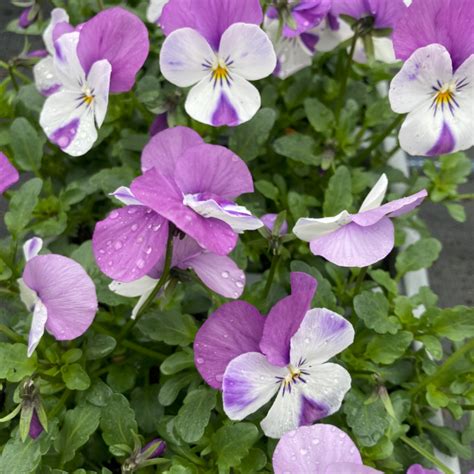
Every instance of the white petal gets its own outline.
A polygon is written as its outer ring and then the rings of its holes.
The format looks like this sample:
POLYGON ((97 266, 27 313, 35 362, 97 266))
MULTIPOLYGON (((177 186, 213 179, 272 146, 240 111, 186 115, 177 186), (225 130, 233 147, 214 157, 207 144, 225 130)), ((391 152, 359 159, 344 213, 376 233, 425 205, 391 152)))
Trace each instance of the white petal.
POLYGON ((56 75, 56 71, 54 65, 54 61, 52 55, 42 59, 33 67, 33 73, 36 87, 41 94, 47 96, 51 95, 53 93, 58 91, 61 86, 61 82, 56 75))
POLYGON ((224 374, 223 383, 223 394, 224 410, 231 420, 241 420, 253 413, 268 402, 276 393, 279 389, 281 385, 276 377, 283 377, 289 373, 287 369, 271 365, 263 354, 255 352, 250 352, 241 355, 233 359, 228 365, 224 374))
POLYGON ((143 205, 134 195, 130 189, 130 188, 123 186, 121 186, 116 190, 112 193, 109 195, 113 196, 122 203, 126 205, 143 205))
POLYGON ((352 28, 345 22, 339 18, 338 20, 340 28, 335 30, 330 27, 328 20, 325 20, 311 32, 318 35, 319 39, 316 45, 317 51, 326 52, 331 51, 337 47, 341 43, 345 41, 353 36, 352 28))
POLYGON ((100 128, 104 121, 106 115, 108 104, 110 80, 112 69, 111 64, 106 60, 102 60, 94 63, 89 72, 87 79, 87 86, 93 95, 93 99, 92 106, 94 110, 96 125, 100 128))
POLYGON ((392 81, 390 86, 389 97, 392 109, 397 113, 402 114, 417 110, 418 108, 426 103, 430 106, 434 96, 432 88, 439 83, 443 84, 452 80, 452 62, 448 51, 442 46, 438 44, 433 44, 416 50, 403 66, 401 70, 392 81))
POLYGON ((65 22, 65 23, 69 23, 69 17, 67 13, 64 9, 60 8, 54 8, 51 13, 51 18, 50 22, 45 30, 43 34, 43 40, 46 48, 50 55, 54 55, 54 48, 53 35, 54 29, 57 24, 65 22))
POLYGON ((318 239, 318 238, 331 233, 337 230, 341 227, 351 222, 351 215, 346 211, 342 211, 341 213, 333 217, 312 219, 314 218, 300 218, 297 222, 292 232, 301 240, 308 242, 318 239))
POLYGON ((259 92, 253 85, 243 78, 236 74, 233 74, 228 84, 225 80, 222 84, 214 81, 211 74, 209 74, 190 90, 188 95, 185 106, 187 113, 196 120, 209 125, 218 126, 224 125, 235 126, 248 121, 254 116, 259 109, 261 104, 261 98, 259 92))
POLYGON ((377 61, 380 61, 388 64, 392 64, 398 62, 395 53, 393 42, 391 38, 385 37, 373 37, 374 49, 374 56, 377 61))
POLYGON ((46 306, 39 299, 35 305, 33 315, 32 322, 29 334, 28 345, 28 357, 32 357, 31 356, 38 345, 41 339, 44 334, 45 326, 48 316, 46 306))
POLYGON ((307 312, 298 330, 291 339, 291 349, 290 353, 291 363, 295 367, 301 365, 302 361, 306 361, 306 363, 312 365, 324 363, 351 345, 354 339, 354 330, 350 322, 338 314, 326 309, 317 308, 307 312))
POLYGON ((86 81, 85 73, 77 55, 77 46, 79 39, 79 31, 62 35, 55 43, 54 65, 56 72, 58 78, 66 90, 73 91, 82 91, 82 86, 86 81))
POLYGON ((213 65, 215 61, 215 54, 206 39, 195 30, 190 28, 182 28, 171 33, 166 39, 163 44, 160 55, 160 66, 163 76, 172 83, 180 87, 188 87, 197 83, 209 74, 209 68, 205 64, 213 65))
POLYGON ((28 261, 38 255, 41 250, 43 246, 43 241, 41 238, 35 237, 25 242, 25 243, 23 247, 24 257, 25 255, 25 260, 28 261))
POLYGON ((36 292, 28 287, 22 278, 21 278, 17 280, 20 292, 20 298, 21 300, 29 311, 32 311, 39 298, 36 292))
POLYGON ((359 212, 363 212, 374 209, 380 207, 385 197, 387 191, 388 185, 388 180, 386 174, 382 174, 382 175, 370 192, 365 199, 359 211, 359 212))
POLYGON ((276 64, 276 55, 272 44, 266 33, 257 25, 241 23, 235 23, 228 28, 223 34, 220 42, 219 53, 219 57, 229 65, 229 69, 232 74, 237 74, 248 80, 257 80, 262 79, 270 75, 275 70, 276 64))
POLYGON ((113 292, 121 296, 128 297, 138 297, 150 292, 154 289, 158 281, 148 276, 145 276, 137 280, 131 282, 125 283, 117 281, 112 281, 108 288, 113 292))
POLYGON ((161 17, 162 11, 164 7, 168 2, 170 0, 150 0, 150 3, 147 10, 147 21, 151 23, 157 23, 161 17))

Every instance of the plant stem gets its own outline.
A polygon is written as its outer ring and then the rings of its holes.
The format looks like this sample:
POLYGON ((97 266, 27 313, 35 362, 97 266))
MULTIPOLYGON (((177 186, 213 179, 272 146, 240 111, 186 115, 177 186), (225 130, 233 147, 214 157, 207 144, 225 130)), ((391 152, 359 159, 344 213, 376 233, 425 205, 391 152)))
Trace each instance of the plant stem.
POLYGON ((474 338, 468 342, 457 350, 446 359, 443 364, 439 366, 437 370, 430 376, 426 377, 422 382, 409 391, 412 395, 417 394, 427 386, 443 376, 447 372, 451 369, 451 367, 459 361, 465 354, 474 349, 474 338))
POLYGON ((48 414, 48 419, 51 419, 55 417, 61 410, 65 405, 68 399, 72 393, 69 389, 66 389, 63 393, 59 401, 58 402, 51 410, 48 414))
POLYGON ((17 92, 19 91, 19 87, 14 74, 14 70, 12 66, 9 66, 8 69, 11 80, 15 90, 17 92))
POLYGON ((159 292, 165 285, 167 283, 171 268, 173 248, 173 241, 175 228, 173 224, 169 224, 168 238, 166 250, 165 262, 163 272, 157 284, 148 298, 138 312, 135 319, 130 319, 128 322, 123 328, 117 340, 118 344, 122 341, 130 330, 134 327, 141 318, 152 303, 159 292))
POLYGON ((273 256, 270 269, 269 274, 264 291, 264 300, 266 300, 270 292, 273 281, 275 276, 279 261, 280 257, 281 256, 277 253, 273 255, 273 256))
POLYGON ((98 9, 101 11, 105 9, 104 5, 103 0, 97 0, 98 9))
POLYGON ((470 193, 472 194, 463 194, 457 195, 455 199, 458 200, 474 200, 474 193, 470 193))
POLYGON ((353 294, 354 296, 358 294, 367 274, 368 268, 369 267, 365 267, 361 269, 358 276, 354 287, 353 294))
POLYGON ((351 42, 351 46, 345 70, 342 77, 339 95, 336 107, 335 115, 336 121, 336 129, 339 121, 346 94, 349 77, 352 69, 353 60, 357 42, 359 38, 359 34, 355 33, 353 37, 351 42))
POLYGON ((442 462, 412 439, 404 435, 402 435, 399 439, 423 456, 432 463, 440 469, 443 473, 448 474, 455 474, 449 468, 442 463, 442 462))
POLYGON ((23 337, 22 337, 3 324, 0 324, 0 333, 2 333, 14 342, 18 342, 23 343, 24 341, 23 337))

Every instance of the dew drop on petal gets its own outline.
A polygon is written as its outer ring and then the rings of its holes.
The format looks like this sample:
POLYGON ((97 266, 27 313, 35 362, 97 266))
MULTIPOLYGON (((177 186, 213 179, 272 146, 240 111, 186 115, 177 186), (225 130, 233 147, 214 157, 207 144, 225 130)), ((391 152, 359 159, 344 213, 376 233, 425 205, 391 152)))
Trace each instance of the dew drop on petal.
POLYGON ((238 288, 243 288, 244 286, 244 284, 242 282, 238 281, 236 282, 235 283, 238 288))
POLYGON ((138 229, 138 225, 137 224, 133 224, 131 227, 132 232, 133 231, 136 231, 138 229))
POLYGON ((308 452, 309 451, 303 448, 300 449, 300 454, 303 456, 305 456, 308 452))
POLYGON ((139 269, 143 269, 145 265, 145 261, 142 259, 140 259, 139 261, 138 259, 137 266, 139 269))
POLYGON ((151 248, 153 247, 148 247, 146 251, 146 254, 149 255, 151 254, 153 249, 151 248))
POLYGON ((226 279, 229 278, 230 274, 229 276, 229 272, 225 271, 221 273, 222 278, 226 279))
POLYGON ((115 219, 119 217, 119 213, 118 211, 114 211, 110 214, 109 218, 110 216, 110 219, 115 219))
POLYGON ((117 241, 114 246, 114 247, 116 250, 120 250, 123 246, 123 245, 121 241, 117 241))
POLYGON ((223 374, 217 374, 215 377, 216 381, 221 382, 223 381, 223 374))
POLYGON ((314 445, 318 445, 320 442, 320 440, 316 438, 315 437, 312 441, 313 446, 314 445))
POLYGON ((197 358, 196 361, 198 364, 202 364, 204 363, 204 359, 202 358, 197 358))

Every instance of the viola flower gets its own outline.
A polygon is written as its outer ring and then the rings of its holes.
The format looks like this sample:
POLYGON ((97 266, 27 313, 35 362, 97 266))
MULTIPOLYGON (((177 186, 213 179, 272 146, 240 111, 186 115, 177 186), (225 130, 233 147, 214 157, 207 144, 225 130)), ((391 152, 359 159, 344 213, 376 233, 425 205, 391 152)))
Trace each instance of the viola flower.
POLYGON ((437 470, 431 469, 427 469, 420 465, 421 464, 416 464, 411 466, 410 466, 406 474, 442 474, 437 470))
POLYGON ((300 218, 292 232, 300 239, 309 242, 311 251, 315 255, 320 255, 336 265, 344 267, 365 267, 373 264, 385 258, 392 250, 394 246, 394 228, 391 218, 398 217, 411 211, 420 205, 428 194, 425 189, 411 196, 393 201, 382 205, 389 183, 384 173, 366 198, 357 214, 351 214, 345 210, 336 216, 313 219, 309 218, 300 218))
MULTIPOLYGON (((203 249, 187 235, 184 239, 174 238, 173 251, 171 267, 183 270, 193 270, 204 285, 213 291, 227 298, 239 298, 242 294, 245 287, 245 274, 230 257, 213 254, 203 249)), ((118 281, 113 281, 109 287, 111 291, 125 297, 140 298, 132 312, 132 319, 135 319, 139 311, 155 288, 162 274, 164 266, 164 255, 160 262, 145 276, 135 281, 125 283, 118 281)))
POLYGON ((19 181, 19 174, 15 167, 11 164, 6 155, 0 152, 0 194, 2 194, 12 186, 19 181))
MULTIPOLYGON (((276 221, 278 217, 278 214, 264 214, 266 215, 262 216, 261 220, 267 229, 271 232, 275 229, 274 228, 276 221)), ((285 220, 282 225, 280 229, 280 235, 283 235, 288 233, 288 224, 286 220, 285 220)))
POLYGON ((379 470, 363 465, 360 453, 352 439, 343 431, 334 426, 323 424, 317 424, 312 426, 305 426, 285 434, 278 443, 273 454, 273 468, 276 474, 383 474, 379 470))
POLYGON ((194 239, 203 248, 218 255, 226 255, 232 251, 237 241, 237 234, 262 227, 263 223, 251 214, 246 208, 235 203, 235 199, 244 193, 253 192, 253 180, 247 165, 236 154, 221 146, 204 144, 202 138, 193 130, 182 127, 175 127, 164 131, 154 136, 145 148, 142 157, 142 169, 145 173, 132 182, 131 190, 138 200, 157 213, 175 224, 180 230, 194 239))
POLYGON ((232 2, 219 0, 170 0, 163 10, 160 22, 167 37, 161 50, 160 59, 161 71, 167 80, 180 87, 192 87, 186 99, 185 108, 188 114, 197 121, 214 126, 236 126, 251 119, 260 108, 261 100, 258 90, 249 82, 267 77, 274 71, 276 64, 276 56, 271 42, 268 37, 259 27, 263 19, 263 13, 258 0, 241 0, 232 2))
POLYGON ((74 340, 84 334, 92 323, 98 309, 98 305, 95 287, 91 279, 82 267, 76 262, 68 258, 56 254, 38 255, 43 245, 42 239, 34 238, 25 243, 23 250, 27 261, 22 278, 18 280, 21 299, 28 309, 34 312, 28 342, 28 358, 32 355, 44 333, 45 328, 57 341, 74 340))
POLYGON ((394 32, 394 44, 397 57, 406 61, 402 69, 392 81, 389 96, 392 108, 395 112, 408 115, 401 128, 399 137, 401 146, 405 151, 413 155, 432 156, 470 149, 474 144, 474 118, 472 112, 474 104, 474 44, 471 38, 474 27, 474 19, 471 2, 466 0, 450 1, 432 1, 417 0, 409 7, 394 32), (414 18, 420 18, 420 14, 424 20, 413 32, 414 18))
POLYGON ((20 28, 25 29, 27 28, 37 20, 39 12, 39 6, 37 5, 33 5, 23 10, 21 14, 19 19, 18 24, 20 28))
POLYGON ((264 432, 269 437, 278 438, 287 432, 336 412, 351 384, 351 378, 347 371, 339 365, 326 362, 350 345, 354 337, 354 331, 351 324, 341 316, 326 309, 309 309, 317 284, 315 279, 303 273, 291 273, 291 295, 283 299, 273 307, 265 319, 255 307, 244 301, 227 303, 212 314, 199 330, 194 343, 195 365, 205 381, 213 387, 223 391, 224 410, 231 420, 242 420, 274 399, 274 403, 261 425, 264 432))
POLYGON ((30 423, 29 432, 29 436, 33 439, 35 440, 43 433, 44 429, 39 419, 35 409, 34 409, 30 423))
POLYGON ((63 34, 63 30, 69 31, 70 25, 59 23, 54 28, 53 37, 59 36, 54 43, 54 76, 60 81, 60 88, 46 99, 40 118, 40 124, 51 142, 57 144, 63 151, 72 156, 81 156, 91 149, 98 136, 97 130, 103 124, 107 110, 109 92, 124 92, 132 89, 136 74, 147 57, 149 47, 147 30, 143 23, 134 15, 121 8, 117 7, 102 12, 81 26, 80 31, 63 34))
POLYGON ((168 3, 169 0, 150 0, 150 2, 147 11, 147 21, 151 23, 158 24, 160 24, 159 23, 164 6, 168 3))
POLYGON ((338 17, 337 13, 335 13, 332 8, 326 17, 312 32, 317 36, 318 40, 316 44, 316 50, 322 52, 328 52, 333 50, 343 42, 351 38, 354 34, 354 33, 348 23, 338 17))

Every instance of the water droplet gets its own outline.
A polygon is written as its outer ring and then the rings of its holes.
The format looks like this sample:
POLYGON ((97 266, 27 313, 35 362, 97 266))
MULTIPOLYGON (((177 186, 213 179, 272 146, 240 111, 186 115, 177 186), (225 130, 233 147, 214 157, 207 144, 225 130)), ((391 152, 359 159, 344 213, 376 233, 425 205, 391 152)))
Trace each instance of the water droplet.
POLYGON ((291 438, 294 438, 295 437, 297 433, 296 434, 296 430, 292 431, 287 435, 291 438))
POLYGON ((138 225, 137 224, 133 224, 131 227, 131 230, 135 232, 138 228, 138 225))
POLYGON ((100 249, 99 252, 99 253, 103 255, 107 252, 103 249, 100 249))
POLYGON ((351 453, 349 454, 355 454, 353 453, 357 450, 356 449, 355 447, 351 447, 349 452, 351 453))
POLYGON ((151 254, 153 250, 152 247, 148 247, 146 251, 146 254, 149 255, 151 254))
POLYGON ((145 261, 142 259, 140 259, 139 261, 138 259, 137 266, 139 269, 143 269, 145 265, 145 261))
POLYGON ((320 442, 320 440, 316 438, 315 437, 312 441, 313 446, 314 445, 318 445, 320 442))
POLYGON ((110 214, 109 218, 110 216, 110 219, 115 219, 119 217, 119 213, 118 211, 114 211, 110 214))
POLYGON ((310 338, 305 338, 304 341, 305 344, 310 344, 311 341, 310 338))
POLYGON ((245 275, 243 272, 240 276, 241 281, 242 280, 245 280, 245 275))
POLYGON ((196 361, 199 365, 200 364, 204 363, 204 359, 202 358, 197 358, 196 361))
POLYGON ((223 374, 219 374, 215 376, 215 377, 218 382, 222 382, 223 380, 223 374))
POLYGON ((111 268, 113 265, 113 261, 109 261, 108 264, 111 268))
POLYGON ((123 245, 121 241, 117 241, 114 246, 114 247, 116 250, 120 250, 123 246, 123 245))
POLYGON ((229 276, 229 272, 225 271, 221 273, 222 278, 226 279, 229 278, 230 274, 229 276))
POLYGON ((131 214, 129 215, 133 214, 137 212, 137 208, 135 207, 130 207, 127 212, 129 213, 127 214, 131 214))
POLYGON ((153 231, 156 232, 161 228, 161 224, 153 226, 153 231))
POLYGON ((244 286, 244 284, 242 282, 238 281, 236 282, 235 283, 238 288, 243 288, 244 286))
POLYGON ((300 449, 300 454, 303 456, 305 456, 308 452, 309 451, 303 448, 300 449))
POLYGON ((110 240, 106 242, 107 247, 108 246, 112 245, 112 241, 110 240))

